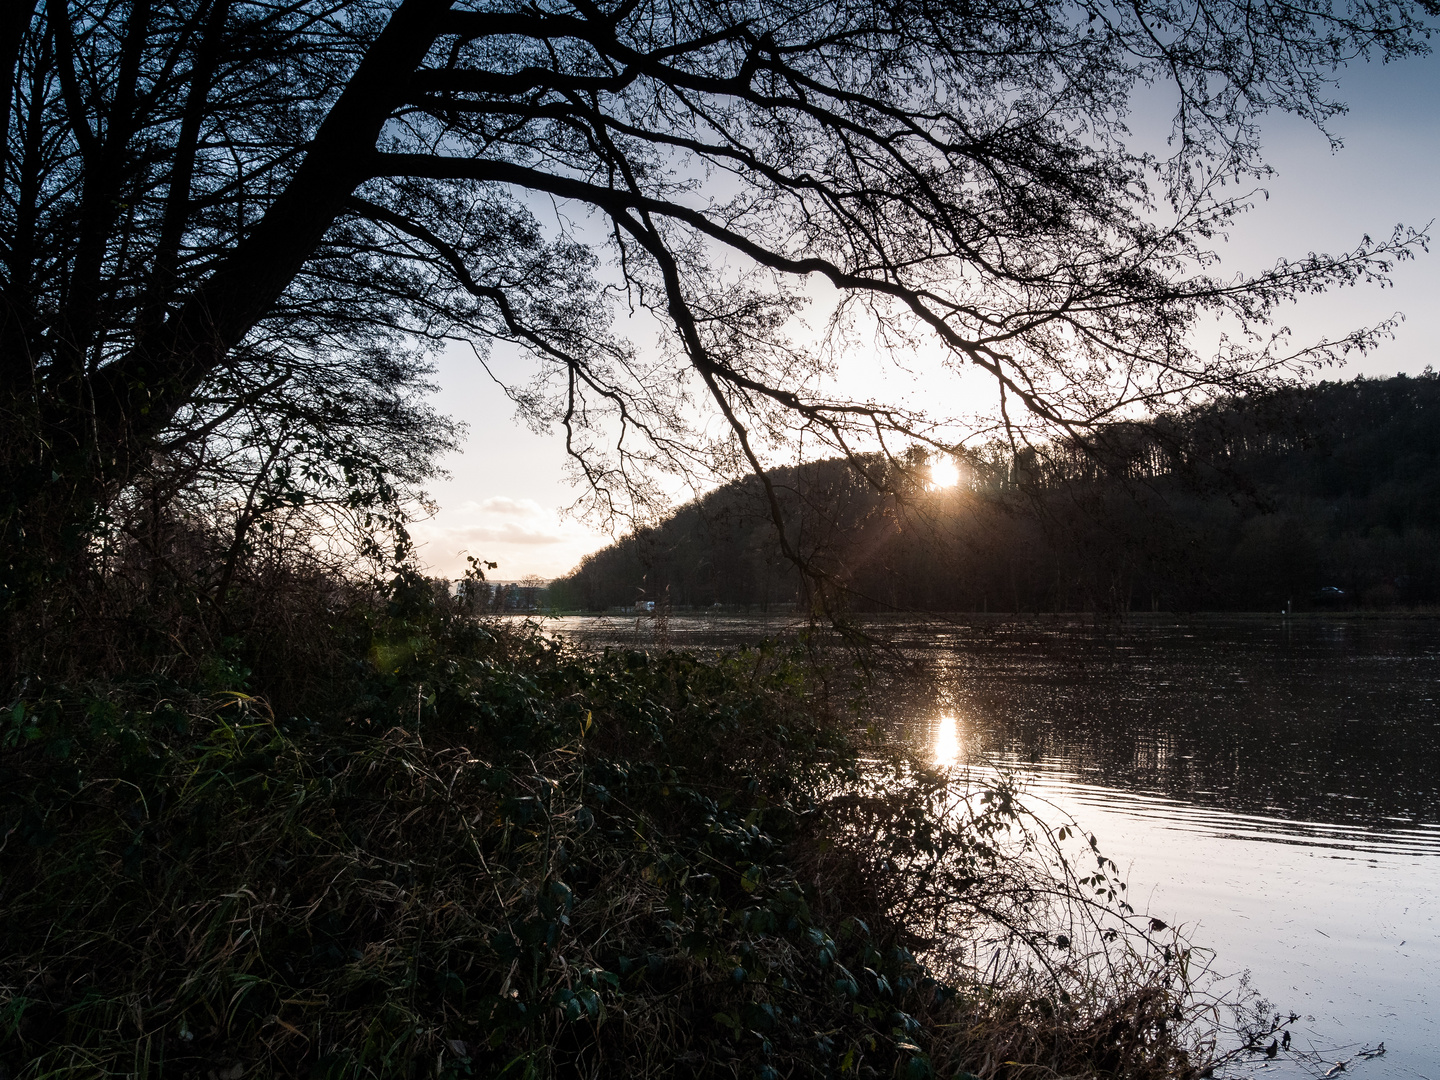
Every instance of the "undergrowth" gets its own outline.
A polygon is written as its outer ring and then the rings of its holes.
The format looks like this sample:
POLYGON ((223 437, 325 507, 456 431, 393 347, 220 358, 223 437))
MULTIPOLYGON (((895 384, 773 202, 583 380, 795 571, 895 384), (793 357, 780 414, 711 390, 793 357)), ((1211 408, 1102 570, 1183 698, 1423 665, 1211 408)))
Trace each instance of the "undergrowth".
POLYGON ((776 645, 714 657, 617 651, 585 656, 531 629, 483 623, 427 582, 402 576, 385 599, 336 614, 326 643, 328 708, 277 716, 247 668, 243 641, 165 670, 84 685, 26 681, 0 727, 0 1067, 11 1077, 314 1077, 615 1076, 854 1077, 1195 1076, 1208 1060, 1180 944, 1108 930, 1095 912, 1124 912, 1105 867, 1082 879, 1045 827, 1028 822, 1004 784, 963 799, 902 762, 860 761, 811 666, 776 645), (1076 912, 1104 945, 1085 952, 1076 912))

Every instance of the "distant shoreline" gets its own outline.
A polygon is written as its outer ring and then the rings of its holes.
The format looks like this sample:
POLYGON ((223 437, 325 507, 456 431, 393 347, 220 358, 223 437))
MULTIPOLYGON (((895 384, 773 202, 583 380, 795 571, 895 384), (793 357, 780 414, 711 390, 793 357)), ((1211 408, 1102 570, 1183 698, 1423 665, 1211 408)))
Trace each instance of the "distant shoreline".
MULTIPOLYGON (((856 619, 866 622, 933 620, 941 622, 1038 622, 1079 619, 1106 622, 1132 622, 1253 620, 1320 621, 1429 620, 1440 619, 1440 607, 1389 609, 1311 610, 1288 613, 1265 611, 1134 611, 1109 614, 1090 611, 1036 612, 972 612, 908 611, 855 613, 856 619)), ((725 617, 803 622, 805 617, 795 611, 759 611, 736 606, 721 608, 673 608, 667 613, 670 619, 725 617)), ((619 608, 605 610, 563 610, 548 612, 506 612, 507 617, 554 618, 656 619, 656 612, 637 612, 619 608)))

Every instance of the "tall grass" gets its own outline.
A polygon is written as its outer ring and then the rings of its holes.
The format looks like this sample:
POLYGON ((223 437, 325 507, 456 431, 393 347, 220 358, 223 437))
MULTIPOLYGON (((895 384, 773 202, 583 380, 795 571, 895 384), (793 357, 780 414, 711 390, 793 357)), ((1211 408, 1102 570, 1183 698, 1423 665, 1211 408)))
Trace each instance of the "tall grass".
POLYGON ((966 797, 901 761, 860 760, 812 667, 775 645, 716 657, 619 651, 584 656, 529 629, 482 624, 430 583, 402 574, 386 596, 332 610, 323 642, 296 640, 296 662, 323 669, 288 675, 285 693, 265 696, 239 639, 189 662, 87 685, 28 682, 4 719, 0 763, 0 1063, 11 1077, 682 1077, 1191 1076, 1214 1057, 1183 942, 1135 931, 1104 860, 1083 874, 1057 834, 1028 818, 1005 784, 966 797), (274 714, 271 699, 307 708, 274 714))

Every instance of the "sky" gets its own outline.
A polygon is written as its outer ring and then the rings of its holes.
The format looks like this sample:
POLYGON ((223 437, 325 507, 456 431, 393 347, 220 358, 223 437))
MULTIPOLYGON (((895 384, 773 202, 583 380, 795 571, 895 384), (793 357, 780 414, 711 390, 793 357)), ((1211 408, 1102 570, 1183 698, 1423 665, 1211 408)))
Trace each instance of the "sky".
MULTIPOLYGON (((1331 126, 1345 145, 1335 153, 1320 132, 1289 117, 1272 117, 1263 129, 1267 157, 1278 173, 1220 250, 1226 270, 1256 270, 1280 257, 1351 248, 1366 234, 1385 237, 1398 223, 1420 227, 1440 220, 1440 55, 1387 64, 1351 66, 1342 76, 1339 95, 1351 108, 1331 126)), ((513 405, 467 349, 456 348, 438 357, 433 404, 469 427, 462 449, 441 462, 450 475, 428 486, 439 511, 412 529, 423 560, 435 574, 455 577, 464 572, 466 554, 498 563, 491 580, 515 580, 532 574, 549 579, 567 573, 584 555, 610 543, 611 535, 563 513, 579 495, 566 479, 564 446, 560 435, 533 432, 516 419, 513 405)), ((1440 360, 1440 249, 1395 267, 1393 288, 1358 287, 1307 298, 1279 316, 1300 341, 1338 334, 1403 313, 1393 341, 1324 378, 1417 373, 1440 360)), ((495 367, 519 372, 517 361, 497 351, 495 367)))

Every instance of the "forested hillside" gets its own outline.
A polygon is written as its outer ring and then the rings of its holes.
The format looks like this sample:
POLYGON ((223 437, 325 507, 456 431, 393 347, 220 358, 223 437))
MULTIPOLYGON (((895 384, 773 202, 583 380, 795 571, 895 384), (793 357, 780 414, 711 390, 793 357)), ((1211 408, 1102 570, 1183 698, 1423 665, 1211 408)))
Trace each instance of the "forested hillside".
MULTIPOLYGON (((1062 448, 1039 451, 991 447, 960 459, 961 482, 935 490, 908 480, 899 465, 868 459, 866 469, 900 494, 885 494, 844 461, 832 460, 773 472, 792 545, 846 588, 853 608, 971 611, 1264 610, 1425 605, 1440 601, 1440 377, 1428 369, 1422 376, 1321 383, 1258 399, 1235 400, 1173 418, 1142 437, 1115 428, 1116 459, 1105 472, 1062 448)), ((572 574, 552 585, 551 600, 562 607, 596 609, 650 600, 676 607, 734 605, 762 609, 804 601, 802 576, 781 554, 758 479, 729 485, 685 506, 657 528, 639 532, 585 559, 572 574)))

